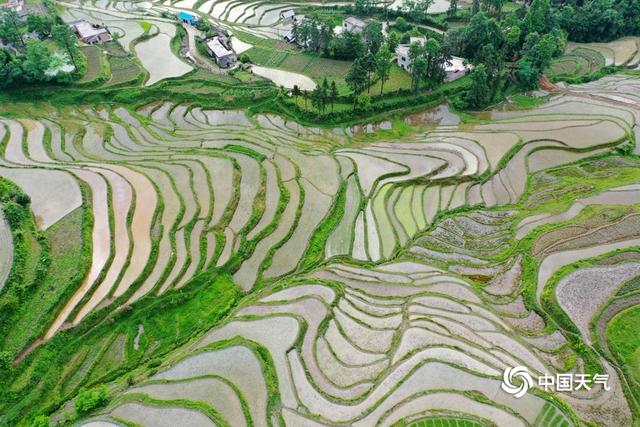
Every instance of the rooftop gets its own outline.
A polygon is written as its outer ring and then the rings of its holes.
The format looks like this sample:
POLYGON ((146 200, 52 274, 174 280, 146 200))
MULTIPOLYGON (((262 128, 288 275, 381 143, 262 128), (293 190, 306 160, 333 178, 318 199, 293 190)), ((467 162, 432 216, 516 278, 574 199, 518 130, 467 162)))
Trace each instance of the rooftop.
POLYGON ((228 49, 223 45, 218 37, 215 37, 210 40, 207 43, 208 48, 212 51, 215 56, 219 58, 234 54, 234 52, 228 49))
POLYGON ((284 19, 290 19, 294 17, 295 15, 295 13, 293 9, 288 10, 284 11, 281 13, 281 17, 284 19))
POLYGON ((178 16, 180 19, 187 20, 198 20, 198 17, 195 15, 188 12, 182 11, 181 10, 178 14, 178 16))
POLYGON ((98 36, 107 32, 105 28, 100 27, 96 28, 90 23, 84 20, 80 20, 72 23, 70 25, 75 28, 81 38, 83 39, 95 36, 98 36))
POLYGON ((363 20, 353 16, 349 16, 344 21, 344 22, 349 24, 352 26, 365 28, 366 24, 363 20))

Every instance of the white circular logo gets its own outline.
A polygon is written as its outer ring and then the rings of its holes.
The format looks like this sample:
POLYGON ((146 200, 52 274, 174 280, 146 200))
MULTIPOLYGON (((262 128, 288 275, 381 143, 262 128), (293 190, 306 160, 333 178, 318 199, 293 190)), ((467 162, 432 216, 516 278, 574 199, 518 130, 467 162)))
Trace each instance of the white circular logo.
POLYGON ((503 376, 503 381, 500 387, 506 392, 513 395, 517 398, 520 398, 526 394, 529 389, 533 386, 533 378, 529 373, 527 368, 523 366, 512 367, 505 369, 503 376), (520 381, 519 385, 514 384, 514 378, 518 378, 520 381))

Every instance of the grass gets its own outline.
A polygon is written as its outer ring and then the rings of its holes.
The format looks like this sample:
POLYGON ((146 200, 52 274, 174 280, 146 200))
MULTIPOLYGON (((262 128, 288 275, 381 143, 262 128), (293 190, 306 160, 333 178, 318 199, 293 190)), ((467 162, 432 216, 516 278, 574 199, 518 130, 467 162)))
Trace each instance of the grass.
MULTIPOLYGON (((49 244, 51 261, 47 274, 42 284, 23 307, 18 321, 11 329, 5 339, 3 347, 15 351, 22 349, 40 333, 42 328, 47 322, 47 314, 51 314, 60 303, 60 296, 64 294, 66 288, 80 271, 82 247, 82 231, 83 209, 78 208, 46 231, 45 236, 49 244)), ((35 249, 32 254, 38 254, 35 249)), ((30 257, 30 264, 34 262, 30 257)))
MULTIPOLYGON (((388 80, 384 84, 383 93, 388 93, 403 89, 411 89, 411 75, 395 64, 391 67, 391 72, 388 80)), ((381 83, 378 79, 375 84, 373 84, 370 91, 372 95, 376 95, 380 94, 381 83)))
POLYGON ((334 80, 340 89, 346 89, 345 77, 351 65, 350 61, 343 61, 325 58, 315 55, 263 47, 254 47, 245 52, 252 62, 257 65, 289 71, 306 75, 318 83, 320 83, 325 77, 330 81, 334 80))
POLYGON ((96 315, 90 316, 85 325, 60 333, 46 345, 36 350, 22 363, 14 374, 21 387, 1 400, 0 409, 9 423, 17 418, 27 419, 40 413, 53 411, 74 395, 80 387, 89 387, 118 378, 124 382, 123 374, 138 369, 138 373, 147 372, 159 364, 160 356, 184 343, 200 331, 207 329, 220 322, 238 303, 242 295, 238 286, 234 284, 230 276, 211 271, 200 274, 187 286, 159 297, 155 295, 142 299, 129 308, 108 316, 107 320, 96 324, 96 315), (126 358, 117 364, 118 356, 110 353, 119 347, 110 348, 115 339, 122 334, 127 334, 126 358), (140 323, 144 325, 144 333, 141 338, 139 351, 134 351, 131 344, 140 323), (76 353, 86 347, 93 349, 86 358, 77 358, 76 353), (110 370, 96 365, 105 357, 113 364, 110 370), (95 371, 100 374, 100 379, 94 376, 95 371), (77 366, 69 371, 70 364, 77 366))
POLYGON ((510 102, 511 101, 518 107, 522 109, 529 109, 543 104, 547 101, 547 97, 535 97, 524 95, 515 95, 510 98, 510 102))
POLYGON ((607 327, 606 336, 609 348, 616 356, 626 372, 627 377, 630 381, 630 385, 636 396, 640 397, 640 337, 637 332, 640 331, 640 306, 635 306, 621 312, 614 317, 607 327))

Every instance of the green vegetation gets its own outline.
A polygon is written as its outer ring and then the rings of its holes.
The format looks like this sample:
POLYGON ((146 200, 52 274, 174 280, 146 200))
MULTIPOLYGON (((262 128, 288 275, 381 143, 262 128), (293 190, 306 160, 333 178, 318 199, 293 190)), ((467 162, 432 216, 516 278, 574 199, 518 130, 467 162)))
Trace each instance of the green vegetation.
POLYGON ((636 398, 640 397, 640 338, 637 333, 640 329, 640 306, 634 306, 617 314, 607 326, 606 333, 607 343, 610 349, 616 357, 626 374, 636 398))

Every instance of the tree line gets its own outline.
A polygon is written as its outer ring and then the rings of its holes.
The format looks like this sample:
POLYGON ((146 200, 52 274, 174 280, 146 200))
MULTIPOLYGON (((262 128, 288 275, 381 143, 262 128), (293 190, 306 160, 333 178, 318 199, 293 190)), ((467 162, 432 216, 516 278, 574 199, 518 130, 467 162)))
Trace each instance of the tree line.
POLYGON ((29 14, 25 19, 20 17, 17 12, 12 9, 5 9, 0 12, 0 38, 4 43, 4 47, 0 48, 0 88, 19 84, 50 81, 67 82, 76 76, 81 74, 86 66, 82 60, 82 56, 77 46, 76 37, 71 28, 54 17, 36 14, 29 14), (53 55, 44 40, 51 39, 64 53, 60 55, 53 55), (62 72, 51 72, 68 63, 74 65, 74 71, 70 73, 62 72))

